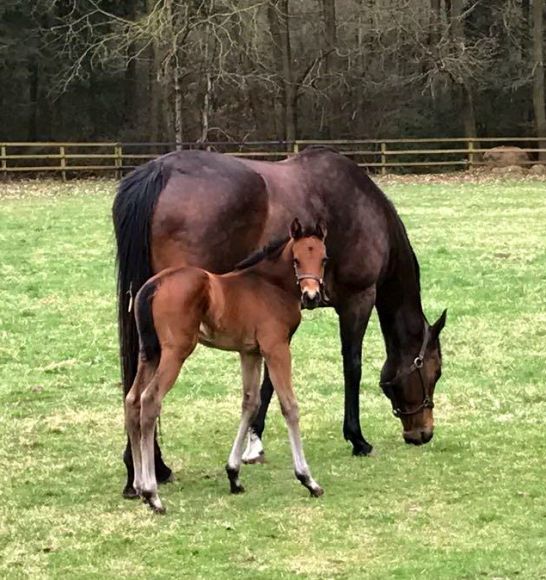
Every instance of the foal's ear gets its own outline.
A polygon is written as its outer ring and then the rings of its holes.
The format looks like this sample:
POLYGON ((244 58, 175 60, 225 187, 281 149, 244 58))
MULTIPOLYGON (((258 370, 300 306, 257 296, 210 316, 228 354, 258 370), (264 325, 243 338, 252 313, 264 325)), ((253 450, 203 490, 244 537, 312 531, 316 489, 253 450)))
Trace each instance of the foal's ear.
POLYGON ((296 217, 293 221, 290 226, 290 235, 293 239, 297 239, 302 237, 303 235, 303 229, 301 224, 298 218, 296 217))
POLYGON ((323 241, 326 237, 327 233, 327 228, 326 223, 322 220, 320 220, 317 224, 315 230, 316 236, 323 241))
POLYGON ((444 309, 438 320, 432 325, 431 330, 431 335, 433 340, 435 340, 439 337, 440 333, 444 327, 446 322, 447 313, 447 309, 444 309))

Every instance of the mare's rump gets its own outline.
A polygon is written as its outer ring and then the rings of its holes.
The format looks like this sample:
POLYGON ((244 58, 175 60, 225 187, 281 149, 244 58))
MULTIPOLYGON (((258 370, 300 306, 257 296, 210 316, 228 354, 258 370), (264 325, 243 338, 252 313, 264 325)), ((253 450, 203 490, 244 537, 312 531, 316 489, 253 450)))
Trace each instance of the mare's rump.
POLYGON ((268 196, 265 183, 261 176, 235 158, 210 152, 190 151, 183 154, 173 153, 158 160, 162 165, 165 186, 158 201, 151 224, 152 264, 155 272, 177 264, 195 265, 215 273, 227 272, 237 263, 255 250, 261 239, 268 215, 268 196))

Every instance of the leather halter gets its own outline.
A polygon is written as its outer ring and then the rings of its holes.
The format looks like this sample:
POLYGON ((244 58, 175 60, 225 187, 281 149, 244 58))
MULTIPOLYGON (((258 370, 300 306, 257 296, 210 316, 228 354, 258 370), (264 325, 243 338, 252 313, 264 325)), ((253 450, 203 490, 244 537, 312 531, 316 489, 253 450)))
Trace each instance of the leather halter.
POLYGON ((380 385, 383 390, 387 387, 396 387, 396 385, 401 378, 408 376, 417 371, 420 379, 423 395, 422 403, 416 408, 410 411, 403 411, 397 403, 393 393, 392 402, 393 408, 392 412, 395 417, 399 418, 403 416, 410 416, 416 414, 426 408, 434 409, 434 404, 431 397, 427 391, 423 375, 424 355, 430 339, 430 331, 426 322, 424 328, 424 338, 419 353, 415 358, 413 362, 408 368, 398 371, 394 378, 389 381, 381 381, 380 385))

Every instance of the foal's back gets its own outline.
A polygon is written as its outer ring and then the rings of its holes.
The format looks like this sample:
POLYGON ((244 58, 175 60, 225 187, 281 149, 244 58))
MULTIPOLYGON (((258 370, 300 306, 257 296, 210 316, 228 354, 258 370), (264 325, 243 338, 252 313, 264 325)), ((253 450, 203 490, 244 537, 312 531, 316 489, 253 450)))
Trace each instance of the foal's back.
POLYGON ((185 349, 188 344, 199 342, 207 346, 231 351, 248 352, 260 349, 261 342, 271 340, 275 337, 292 335, 301 320, 299 300, 254 271, 233 272, 225 275, 216 275, 196 267, 183 267, 176 269, 167 269, 154 276, 144 285, 137 298, 137 319, 141 338, 148 333, 143 321, 149 317, 161 348, 166 346, 185 349), (152 316, 145 316, 148 309, 152 316))

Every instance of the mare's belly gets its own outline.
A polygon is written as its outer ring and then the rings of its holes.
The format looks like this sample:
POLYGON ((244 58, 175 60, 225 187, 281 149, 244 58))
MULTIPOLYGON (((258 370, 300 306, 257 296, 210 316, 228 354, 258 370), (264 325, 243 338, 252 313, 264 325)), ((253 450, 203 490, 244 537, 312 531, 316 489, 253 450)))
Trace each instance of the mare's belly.
POLYGON ((258 345, 254 337, 248 337, 226 332, 212 328, 204 323, 200 323, 198 339, 200 344, 209 347, 228 351, 247 352, 256 350, 258 345))

